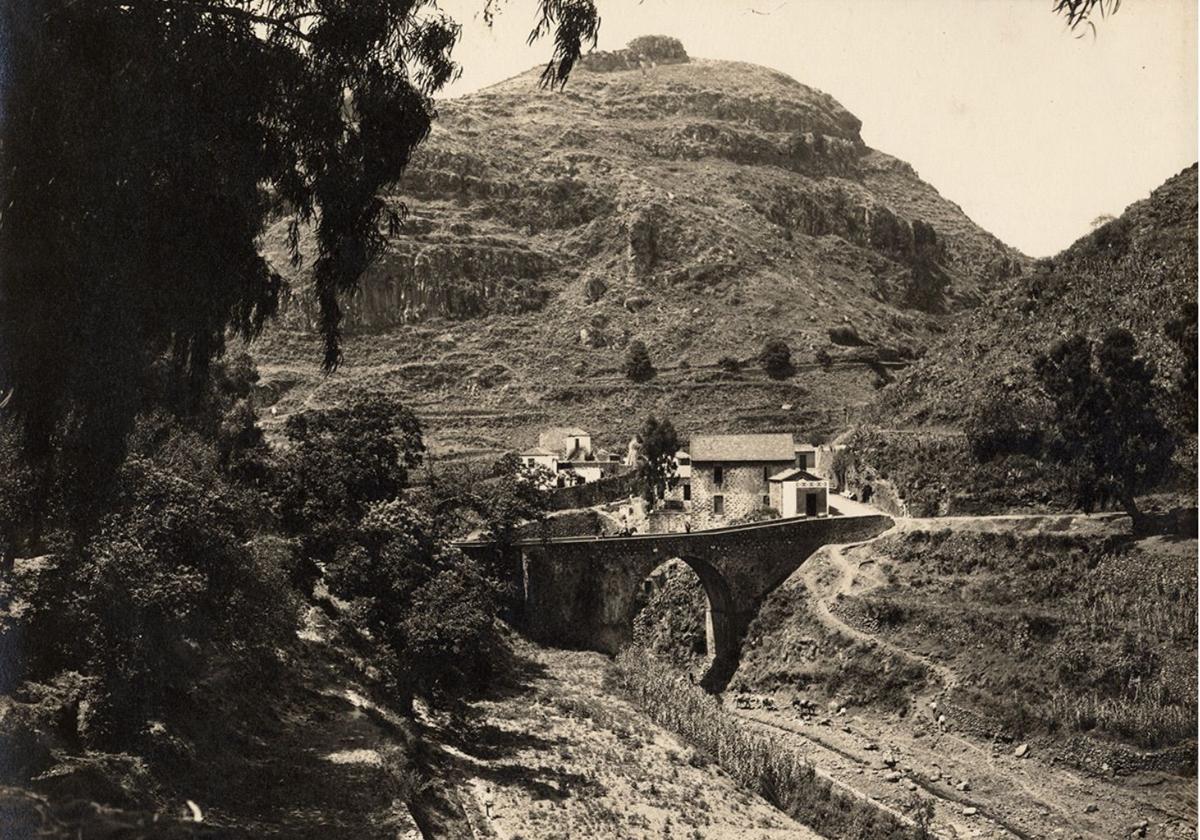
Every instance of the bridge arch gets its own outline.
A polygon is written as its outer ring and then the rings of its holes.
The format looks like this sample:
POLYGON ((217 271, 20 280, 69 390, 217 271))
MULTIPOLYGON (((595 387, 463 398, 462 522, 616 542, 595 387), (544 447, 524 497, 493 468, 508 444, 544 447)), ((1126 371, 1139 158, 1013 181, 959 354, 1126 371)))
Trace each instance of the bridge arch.
MULTIPOLYGON (((704 594, 705 606, 705 626, 707 665, 701 683, 722 689, 732 674, 730 663, 736 663, 740 640, 736 620, 737 610, 734 596, 730 586, 718 569, 701 557, 684 553, 658 562, 638 582, 639 586, 672 561, 678 561, 686 565, 695 575, 704 594)), ((643 606, 636 590, 630 603, 627 623, 630 629, 629 641, 633 641, 633 630, 637 616, 643 606)))
MULTIPOLYGON (((596 650, 614 655, 630 642, 639 583, 658 566, 672 558, 680 558, 699 576, 710 606, 714 659, 704 683, 721 688, 735 670, 741 642, 763 599, 824 544, 855 542, 875 537, 893 525, 890 517, 880 515, 785 519, 685 533, 598 537, 565 537, 522 541, 511 547, 508 559, 522 598, 516 621, 535 641, 560 647, 596 650)), ((458 543, 461 550, 483 557, 491 557, 495 546, 486 542, 458 543)))

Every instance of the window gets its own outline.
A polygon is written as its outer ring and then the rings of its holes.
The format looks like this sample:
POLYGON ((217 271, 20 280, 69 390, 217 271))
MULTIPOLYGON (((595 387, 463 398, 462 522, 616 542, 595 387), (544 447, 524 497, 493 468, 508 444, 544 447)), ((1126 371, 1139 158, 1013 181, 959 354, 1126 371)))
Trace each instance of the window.
POLYGON ((763 478, 764 482, 769 482, 770 476, 770 467, 764 465, 763 472, 763 478))
POLYGON ((770 507, 770 499, 768 495, 764 495, 762 498, 762 505, 765 509, 770 507))
POLYGON ((684 501, 691 501, 691 490, 690 483, 684 483, 682 486, 682 497, 684 501))
POLYGON ((720 465, 715 465, 713 469, 713 481, 715 485, 719 486, 723 484, 723 467, 720 465))
POLYGON ((724 498, 720 495, 715 495, 712 497, 713 509, 713 514, 716 516, 724 516, 724 498))
POLYGON ((690 465, 690 457, 682 456, 677 459, 677 464, 681 466, 685 466, 690 465))

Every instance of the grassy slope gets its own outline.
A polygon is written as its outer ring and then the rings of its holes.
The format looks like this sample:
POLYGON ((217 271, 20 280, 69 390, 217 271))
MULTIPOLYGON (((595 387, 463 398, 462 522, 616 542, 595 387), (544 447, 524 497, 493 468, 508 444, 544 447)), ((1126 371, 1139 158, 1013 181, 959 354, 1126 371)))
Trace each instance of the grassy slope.
POLYGON ((908 661, 837 636, 812 618, 809 594, 798 574, 769 596, 748 637, 747 649, 733 685, 743 689, 830 698, 880 712, 906 712, 919 691, 941 678, 920 663, 935 662, 953 675, 953 685, 942 701, 1015 737, 1087 734, 1138 747, 1162 747, 1195 737, 1196 613, 1195 541, 1158 537, 1132 542, 1110 526, 1104 534, 1063 533, 1049 528, 999 534, 929 526, 885 538, 856 554, 857 563, 871 563, 876 580, 836 600, 834 610, 839 619, 911 655, 908 661))
MULTIPOLYGON (((919 348, 935 334, 944 316, 906 307, 900 290, 911 271, 910 222, 927 220, 940 234, 949 308, 967 306, 1024 259, 978 228, 902 163, 860 145, 856 120, 829 97, 767 68, 700 60, 641 71, 577 72, 564 93, 540 90, 533 71, 443 106, 434 134, 400 187, 414 215, 368 283, 359 303, 385 319, 400 319, 395 289, 481 311, 474 318, 438 316, 436 304, 408 326, 384 328, 347 343, 346 365, 333 381, 321 381, 316 369, 319 349, 302 334, 278 328, 261 343, 258 356, 269 379, 291 390, 276 409, 281 415, 315 402, 337 401, 351 388, 378 387, 398 391, 420 408, 442 451, 502 448, 531 441, 537 428, 552 422, 582 423, 622 444, 642 414, 659 410, 686 429, 838 428, 845 421, 842 409, 869 399, 875 374, 860 364, 801 370, 794 380, 776 384, 755 371, 726 382, 707 366, 726 354, 748 360, 772 335, 786 337, 800 362, 808 362, 815 348, 829 347, 828 328, 851 320, 865 341, 894 348, 919 348), (644 339, 663 374, 651 385, 634 389, 618 374, 627 341, 644 339), (546 296, 540 311, 521 311, 525 293, 546 296), (833 151, 795 151, 808 134, 833 151), (584 293, 589 282, 603 282, 607 291, 592 303, 584 293), (413 253, 428 255, 430 270, 414 268, 413 253)), ((283 226, 268 232, 263 246, 299 286, 304 276, 286 267, 283 226)))

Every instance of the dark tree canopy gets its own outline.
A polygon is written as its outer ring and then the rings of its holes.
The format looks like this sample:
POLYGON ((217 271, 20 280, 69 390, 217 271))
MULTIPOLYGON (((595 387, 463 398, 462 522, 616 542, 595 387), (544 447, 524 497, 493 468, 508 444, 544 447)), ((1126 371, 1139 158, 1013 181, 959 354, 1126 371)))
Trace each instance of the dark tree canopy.
POLYGON ((649 355, 646 345, 641 340, 634 340, 629 346, 623 364, 623 371, 627 378, 635 382, 645 382, 653 378, 657 372, 649 355))
POLYGON ((643 458, 639 469, 643 484, 645 497, 652 504, 658 499, 663 498, 668 490, 673 486, 676 472, 676 463, 675 456, 681 445, 679 437, 672 423, 666 419, 660 420, 650 415, 644 422, 639 433, 643 446, 642 452, 643 458))
MULTIPOLYGON (((380 196, 400 176, 435 119, 433 94, 458 72, 451 56, 460 29, 429 0, 28 0, 0 8, 0 43, 5 57, 0 145, 0 193, 6 197, 0 224, 0 395, 10 393, 9 408, 21 416, 35 450, 45 455, 64 422, 83 452, 108 445, 112 463, 143 399, 142 376, 157 359, 168 357, 181 375, 200 383, 230 334, 252 337, 276 310, 282 283, 258 253, 255 242, 267 222, 283 216, 313 225, 318 246, 313 271, 327 370, 339 364, 340 297, 352 291, 403 211, 380 196)), ((556 44, 545 82, 561 86, 587 40, 594 40, 599 20, 590 0, 541 0, 532 39, 553 31, 556 44)), ((490 14, 498 3, 480 0, 490 14)))
POLYGON ((760 362, 765 372, 773 379, 785 379, 791 376, 794 372, 790 348, 786 342, 781 339, 773 339, 766 342, 760 357, 760 362))
POLYGON ((1054 410, 1047 442, 1047 453, 1066 468, 1084 509, 1090 510, 1098 498, 1115 494, 1134 520, 1135 528, 1140 526, 1142 518, 1134 496, 1160 480, 1174 450, 1174 440, 1155 410, 1154 367, 1137 354, 1135 338, 1125 329, 1113 329, 1106 333, 1096 347, 1082 334, 1059 342, 1035 360, 1034 370, 1054 410))

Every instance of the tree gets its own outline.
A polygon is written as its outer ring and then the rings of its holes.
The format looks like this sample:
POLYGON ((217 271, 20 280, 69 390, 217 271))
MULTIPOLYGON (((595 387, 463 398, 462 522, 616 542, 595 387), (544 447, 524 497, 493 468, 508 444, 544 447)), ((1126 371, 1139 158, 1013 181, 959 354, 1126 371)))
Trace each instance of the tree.
POLYGON ((655 376, 657 372, 651 360, 645 344, 639 340, 635 340, 629 345, 623 365, 623 371, 630 380, 636 382, 646 382, 655 376))
POLYGON ((1052 12, 1063 17, 1066 21, 1069 29, 1074 32, 1086 26, 1095 34, 1095 25, 1093 19, 1094 13, 1098 13, 1102 17, 1116 13, 1120 6, 1121 0, 1053 0, 1052 12))
MULTIPOLYGON (((408 484, 409 471, 422 463, 424 448, 419 423, 408 409, 382 394, 366 394, 341 407, 290 417, 283 431, 292 446, 283 456, 278 478, 277 502, 282 524, 287 532, 299 537, 307 560, 329 560, 372 505, 395 499, 408 484)), ((302 585, 305 589, 317 577, 317 571, 310 561, 302 570, 302 585)))
POLYGON ((639 468, 639 473, 643 483, 643 493, 648 502, 652 505, 659 499, 663 498, 668 490, 674 486, 677 467, 675 457, 681 446, 681 442, 672 423, 665 419, 661 421, 650 415, 641 426, 640 435, 643 445, 642 453, 643 459, 639 468))
POLYGON ((1196 301, 1191 301, 1184 305, 1181 316, 1167 323, 1165 330, 1167 337, 1178 349, 1181 359, 1172 378, 1172 400, 1178 417, 1188 431, 1195 432, 1197 428, 1197 321, 1198 313, 1196 301))
POLYGON ((1034 371, 1054 409, 1046 453, 1066 467, 1084 511, 1092 508, 1097 498, 1113 492, 1130 515, 1136 531, 1144 530, 1145 518, 1137 507, 1135 496, 1161 477, 1174 449, 1174 440, 1155 411, 1154 367, 1137 354, 1136 342, 1130 332, 1120 328, 1108 331, 1095 349, 1087 338, 1079 334, 1055 343, 1047 353, 1035 358, 1034 371))
POLYGON ((435 536, 436 527, 430 515, 405 501, 394 499, 373 504, 349 534, 330 563, 327 580, 333 593, 350 604, 350 619, 356 629, 366 630, 383 646, 378 661, 387 683, 407 712, 411 713, 414 695, 434 699, 458 695, 484 684, 489 676, 494 640, 495 588, 468 558, 435 536))
POLYGON ((773 339, 766 343, 760 357, 761 364, 765 372, 773 379, 784 379, 790 377, 794 372, 791 357, 791 351, 787 343, 780 339, 773 339))
MULTIPOLYGON (((4 119, 0 121, 0 193, 6 198, 0 233, 0 391, 11 395, 10 409, 21 415, 29 449, 45 459, 62 424, 80 443, 71 452, 100 467, 114 468, 141 402, 143 374, 162 357, 198 388, 229 334, 253 337, 277 308, 282 283, 255 246, 267 221, 290 216, 294 259, 301 224, 312 225, 317 253, 312 268, 327 370, 340 359, 341 297, 351 292, 404 212, 381 197, 381 190, 399 179, 435 117, 433 95, 459 71, 451 56, 460 28, 428 0, 27 0, 0 7, 0 49, 4 53, 4 119)), ((599 20, 591 0, 541 0, 532 40, 554 31, 554 53, 542 77, 546 85, 563 85, 585 42, 595 42, 599 20)), ((500 0, 480 0, 490 21, 500 0)))

